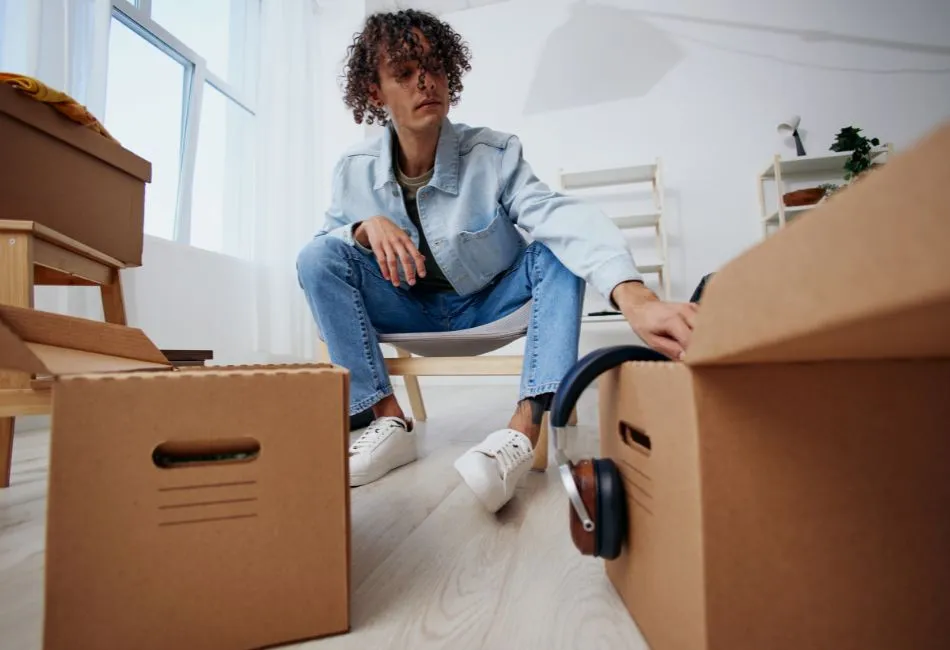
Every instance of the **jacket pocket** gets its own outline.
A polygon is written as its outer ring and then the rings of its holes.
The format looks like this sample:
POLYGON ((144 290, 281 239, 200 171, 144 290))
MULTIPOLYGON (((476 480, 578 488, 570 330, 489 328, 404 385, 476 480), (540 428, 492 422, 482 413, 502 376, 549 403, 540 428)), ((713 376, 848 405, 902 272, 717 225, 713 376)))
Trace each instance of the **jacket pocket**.
POLYGON ((488 281, 509 268, 516 260, 522 249, 526 246, 526 242, 501 206, 498 206, 492 219, 488 226, 478 231, 461 231, 458 236, 459 240, 458 253, 460 260, 473 276, 482 281, 488 281))

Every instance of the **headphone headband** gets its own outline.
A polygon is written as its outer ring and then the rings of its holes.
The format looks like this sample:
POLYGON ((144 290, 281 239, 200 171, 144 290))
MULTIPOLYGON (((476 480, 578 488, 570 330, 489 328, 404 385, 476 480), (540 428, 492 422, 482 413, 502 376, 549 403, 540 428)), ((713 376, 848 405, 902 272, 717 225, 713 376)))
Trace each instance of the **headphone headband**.
POLYGON ((574 365, 563 378, 553 398, 549 419, 552 427, 560 429, 565 426, 581 394, 601 374, 630 361, 671 361, 668 357, 650 348, 634 345, 620 345, 595 350, 587 354, 574 365))

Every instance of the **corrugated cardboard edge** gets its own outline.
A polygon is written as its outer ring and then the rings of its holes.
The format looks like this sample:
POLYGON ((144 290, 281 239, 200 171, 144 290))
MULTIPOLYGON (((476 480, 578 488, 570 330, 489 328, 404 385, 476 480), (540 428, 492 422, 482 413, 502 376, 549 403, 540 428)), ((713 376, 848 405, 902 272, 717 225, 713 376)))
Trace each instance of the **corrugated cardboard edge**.
POLYGON ((194 373, 211 372, 225 370, 229 371, 240 370, 260 370, 264 371, 273 370, 311 370, 330 369, 341 372, 348 373, 349 371, 341 366, 326 362, 297 362, 295 363, 262 363, 240 364, 210 364, 191 366, 183 366, 178 370, 183 373, 194 373))
POLYGON ((151 182, 152 170, 151 163, 118 144, 59 114, 55 109, 41 102, 25 96, 21 92, 6 84, 0 84, 0 112, 13 118, 29 127, 37 129, 112 166, 145 182, 151 182))
MULTIPOLYGON (((950 305, 950 223, 946 190, 950 182, 950 122, 923 137, 917 144, 784 229, 727 264, 709 280, 686 361, 692 365, 770 361, 781 355, 783 342, 798 342, 798 349, 781 360, 818 360, 802 341, 818 332, 845 331, 854 324, 888 320, 892 323, 903 313, 917 312, 926 306, 950 305)), ((877 340, 872 349, 829 350, 825 340, 820 353, 839 358, 880 357, 885 346, 890 357, 918 357, 927 354, 926 341, 877 340)))
MULTIPOLYGON (((64 368, 49 368, 47 360, 43 358, 42 350, 52 348, 77 351, 89 355, 96 355, 140 362, 142 368, 166 367, 171 370, 172 365, 141 329, 19 307, 0 305, 0 321, 6 333, 0 353, 0 365, 3 369, 59 375, 73 371, 82 372, 81 362, 75 369, 70 369, 68 359, 64 368)), ((119 364, 120 369, 129 369, 127 361, 119 364)), ((81 361, 82 354, 73 357, 81 361)))

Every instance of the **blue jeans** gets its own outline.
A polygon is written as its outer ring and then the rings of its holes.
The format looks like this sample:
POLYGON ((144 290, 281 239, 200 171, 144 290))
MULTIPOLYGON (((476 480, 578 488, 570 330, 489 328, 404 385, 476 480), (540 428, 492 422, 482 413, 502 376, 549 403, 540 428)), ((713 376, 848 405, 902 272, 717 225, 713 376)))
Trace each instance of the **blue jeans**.
POLYGON ((519 399, 556 391, 560 381, 577 359, 584 283, 561 263, 545 245, 535 242, 526 247, 512 267, 481 291, 464 297, 449 293, 423 293, 395 287, 383 277, 375 258, 336 237, 322 236, 311 240, 299 254, 297 262, 298 278, 332 361, 350 371, 350 415, 362 412, 393 392, 376 333, 442 332, 471 328, 498 320, 533 299, 526 339, 519 399))

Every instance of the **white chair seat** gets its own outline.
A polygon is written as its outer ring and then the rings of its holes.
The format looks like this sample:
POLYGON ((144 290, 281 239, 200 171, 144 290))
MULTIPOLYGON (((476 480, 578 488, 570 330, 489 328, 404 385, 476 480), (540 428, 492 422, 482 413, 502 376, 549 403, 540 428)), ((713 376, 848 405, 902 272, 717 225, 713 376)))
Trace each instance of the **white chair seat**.
POLYGON ((446 332, 435 332, 384 334, 379 335, 380 342, 394 345, 408 352, 421 356, 431 357, 460 356, 475 356, 491 352, 519 339, 526 334, 532 304, 531 300, 514 312, 496 321, 472 328, 446 332))

